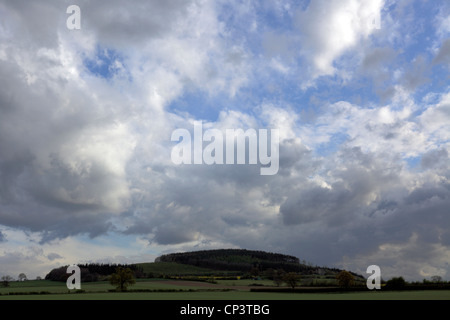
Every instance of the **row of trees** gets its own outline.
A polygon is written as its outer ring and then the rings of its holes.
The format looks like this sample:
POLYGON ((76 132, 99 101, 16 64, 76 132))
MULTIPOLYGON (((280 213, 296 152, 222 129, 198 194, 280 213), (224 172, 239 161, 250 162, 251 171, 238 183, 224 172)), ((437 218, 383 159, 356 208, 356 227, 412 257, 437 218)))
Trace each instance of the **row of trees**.
MULTIPOLYGON (((286 272, 283 270, 271 270, 271 274, 270 277, 278 287, 283 283, 285 283, 293 289, 299 285, 302 276, 297 273, 293 272, 286 272)), ((338 286, 345 289, 349 289, 355 285, 355 276, 350 272, 345 270, 341 270, 336 276, 338 286)), ((389 280, 385 282, 384 288, 387 290, 401 290, 405 288, 407 284, 403 277, 394 277, 389 280)), ((424 280, 424 284, 443 284, 443 283, 441 278, 433 277, 431 281, 424 280)))
MULTIPOLYGON (((8 287, 10 282, 15 280, 10 276, 8 275, 5 275, 0 278, 0 284, 4 287, 8 287)), ((20 281, 24 281, 28 280, 26 275, 24 273, 20 273, 18 276, 17 280, 20 281)), ((37 277, 36 280, 40 280, 40 277, 37 277)))
MULTIPOLYGON (((82 282, 92 282, 100 280, 105 278, 116 272, 117 268, 123 268, 130 269, 135 277, 140 277, 141 273, 143 275, 142 268, 136 265, 109 264, 93 264, 77 264, 80 268, 82 282)), ((58 268, 53 269, 47 274, 45 278, 46 280, 59 281, 65 282, 70 275, 67 272, 67 266, 63 266, 58 268)))
POLYGON ((231 271, 252 272, 256 268, 261 272, 270 269, 283 269, 289 272, 296 272, 304 274, 312 274, 318 268, 311 265, 301 264, 299 259, 293 256, 270 252, 240 249, 219 249, 217 250, 206 250, 190 252, 176 253, 169 254, 158 257, 154 262, 172 262, 223 271, 231 271))
MULTIPOLYGON (((399 276, 400 277, 393 277, 387 281, 383 281, 385 290, 400 290, 404 289, 408 286, 409 288, 413 288, 415 286, 425 285, 426 286, 445 285, 445 283, 440 276, 434 276, 429 280, 424 279, 422 283, 408 283, 403 277, 399 276)), ((354 286, 354 278, 351 273, 344 270, 339 273, 336 278, 340 287, 348 288, 354 286)))
MULTIPOLYGON (((121 291, 126 291, 129 286, 135 284, 135 271, 128 267, 116 266, 111 274, 110 273, 109 279, 110 283, 114 286, 116 286, 116 290, 121 291)), ((9 287, 10 282, 14 280, 11 276, 5 275, 0 278, 0 282, 3 287, 9 287)), ((26 276, 23 272, 18 276, 20 282, 26 280, 26 276)), ((62 270, 62 269, 66 270, 68 268, 61 267, 53 270, 62 270)), ((82 268, 85 269, 87 268, 82 268)))
MULTIPOLYGON (((129 267, 117 266, 114 272, 109 275, 109 282, 114 286, 116 286, 116 291, 126 291, 129 286, 135 284, 135 271, 129 267)), ((300 274, 293 272, 286 272, 283 270, 271 270, 271 278, 278 287, 283 283, 285 283, 294 290, 299 285, 301 278, 300 274)), ((355 278, 353 274, 347 271, 343 270, 336 275, 336 279, 340 287, 347 289, 354 285, 355 278)), ((392 290, 401 290, 405 288, 407 284, 403 277, 393 277, 385 283, 385 289, 392 290)), ((10 282, 13 280, 11 276, 1 276, 0 282, 4 287, 8 287, 10 282)), ((432 281, 423 281, 429 284, 443 283, 441 277, 437 278, 432 278, 432 281)), ((24 280, 27 277, 22 272, 18 277, 24 280)))
MULTIPOLYGON (((344 270, 337 274, 336 278, 340 287, 347 289, 353 286, 355 278, 354 277, 350 272, 344 270)), ((385 289, 394 290, 400 290, 406 287, 406 282, 403 277, 393 277, 393 278, 387 281, 385 285, 385 289)))
POLYGON ((187 264, 191 264, 185 262, 196 260, 200 261, 205 260, 213 260, 224 261, 232 263, 247 263, 255 261, 264 261, 279 262, 299 264, 299 259, 293 256, 262 251, 241 249, 217 249, 215 250, 205 250, 189 252, 167 254, 157 258, 155 261, 184 263, 187 264))
MULTIPOLYGON (((281 284, 285 283, 289 286, 294 289, 295 287, 299 285, 301 278, 301 274, 294 272, 287 272, 281 269, 270 269, 265 273, 267 277, 272 280, 276 286, 280 286, 281 284)), ((347 288, 353 286, 355 282, 356 277, 351 272, 345 271, 341 271, 335 276, 339 286, 347 288)))

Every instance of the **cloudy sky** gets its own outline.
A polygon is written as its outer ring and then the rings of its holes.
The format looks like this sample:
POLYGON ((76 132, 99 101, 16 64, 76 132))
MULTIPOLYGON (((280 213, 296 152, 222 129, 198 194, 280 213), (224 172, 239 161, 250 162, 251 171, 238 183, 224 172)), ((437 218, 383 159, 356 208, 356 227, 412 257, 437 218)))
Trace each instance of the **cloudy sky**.
POLYGON ((364 274, 368 265, 379 265, 384 279, 400 275, 409 280, 421 280, 437 274, 450 281, 450 5, 449 1, 393 0, 307 0, 235 1, 167 0, 106 1, 0 0, 0 275, 26 273, 29 278, 44 277, 52 267, 83 262, 148 262, 163 253, 218 248, 244 248, 291 254, 314 264, 343 268, 364 274), (194 121, 202 121, 204 128, 229 129, 269 128, 280 130, 279 171, 275 176, 261 176, 258 165, 175 165, 171 159, 171 133, 179 127, 192 131, 194 121), (71 4, 81 8, 80 30, 67 28, 72 16, 66 11, 71 4))

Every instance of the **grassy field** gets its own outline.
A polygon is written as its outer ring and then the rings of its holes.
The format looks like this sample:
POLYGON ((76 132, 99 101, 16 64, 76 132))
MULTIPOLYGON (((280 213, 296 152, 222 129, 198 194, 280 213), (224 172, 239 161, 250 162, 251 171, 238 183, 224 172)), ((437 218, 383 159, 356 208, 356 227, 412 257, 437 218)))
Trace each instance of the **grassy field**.
POLYGON ((143 279, 137 281, 135 285, 130 288, 130 292, 110 292, 114 287, 107 282, 82 283, 82 293, 69 292, 65 283, 45 280, 36 280, 21 282, 11 282, 9 287, 0 289, 0 300, 450 300, 450 291, 445 290, 413 291, 392 292, 386 291, 335 293, 286 293, 250 292, 249 288, 254 285, 263 286, 272 286, 271 282, 267 280, 220 280, 215 284, 190 281, 178 281, 158 279, 143 279), (132 292, 139 290, 143 292, 132 292))
MULTIPOLYGON (((0 299, 6 295, 11 293, 15 294, 22 293, 32 293, 65 294, 69 293, 65 283, 46 280, 30 280, 32 281, 18 282, 11 282, 9 287, 0 287, 0 299)), ((173 281, 159 279, 151 280, 147 279, 143 280, 137 279, 136 284, 129 288, 135 290, 164 290, 168 291, 175 290, 187 290, 202 289, 201 282, 196 286, 194 282, 192 286, 182 286, 174 284, 173 281)), ((109 293, 108 290, 113 290, 114 288, 108 281, 100 281, 98 282, 89 282, 83 283, 81 289, 87 293, 109 293)))
POLYGON ((167 275, 173 276, 174 275, 188 275, 193 274, 197 275, 208 274, 215 272, 209 269, 188 265, 184 265, 176 263, 166 262, 159 262, 157 263, 139 263, 135 265, 142 267, 144 273, 148 274, 167 275))
POLYGON ((12 295, 0 296, 0 300, 256 300, 260 301, 269 300, 365 300, 450 300, 450 291, 419 291, 397 292, 371 292, 349 293, 323 293, 319 294, 299 293, 257 293, 241 291, 228 291, 226 292, 143 292, 109 293, 56 294, 38 295, 12 295))

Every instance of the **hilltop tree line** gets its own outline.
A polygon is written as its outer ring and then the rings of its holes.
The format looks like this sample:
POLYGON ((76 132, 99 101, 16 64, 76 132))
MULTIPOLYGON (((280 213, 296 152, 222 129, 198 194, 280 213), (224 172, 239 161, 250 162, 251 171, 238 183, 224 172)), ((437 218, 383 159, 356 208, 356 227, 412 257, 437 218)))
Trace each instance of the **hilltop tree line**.
POLYGON ((216 250, 209 250, 169 254, 158 257, 154 262, 172 262, 216 270, 225 271, 232 271, 251 272, 256 269, 262 272, 269 269, 282 270, 286 272, 295 272, 303 274, 311 274, 316 273, 319 268, 311 265, 301 264, 299 259, 293 256, 275 253, 242 249, 220 249, 216 250))
MULTIPOLYGON (((327 274, 336 274, 341 270, 333 268, 314 266, 304 261, 301 263, 297 257, 276 253, 267 252, 242 249, 219 249, 215 250, 208 250, 180 253, 175 253, 163 255, 156 259, 154 263, 163 262, 174 263, 194 266, 219 272, 236 272, 253 277, 266 276, 273 277, 273 270, 278 270, 284 273, 296 273, 300 275, 327 274)), ((114 273, 118 267, 129 268, 133 274, 135 278, 154 277, 152 273, 146 274, 142 265, 131 264, 127 265, 119 264, 110 264, 91 263, 87 264, 77 264, 80 268, 82 282, 90 282, 102 280, 106 280, 114 273)), ((56 281, 66 281, 71 274, 67 273, 67 265, 51 270, 44 279, 56 281)), ((360 275, 353 274, 355 277, 362 278, 360 275)))
MULTIPOLYGON (((129 268, 133 272, 134 276, 138 278, 142 276, 143 272, 142 267, 137 265, 129 264, 108 264, 90 263, 88 264, 77 264, 80 268, 82 282, 91 282, 100 280, 107 277, 116 272, 117 268, 129 268)), ((66 281, 70 275, 67 271, 67 266, 63 266, 61 267, 52 269, 45 277, 46 280, 61 281, 66 281)))
POLYGON ((252 268, 257 267, 263 270, 270 268, 282 268, 286 270, 296 269, 300 268, 299 259, 295 257, 276 253, 272 253, 260 251, 255 251, 240 249, 222 249, 218 250, 209 250, 190 252, 169 254, 158 257, 154 262, 172 262, 217 270, 228 271, 240 271, 249 272, 252 268))

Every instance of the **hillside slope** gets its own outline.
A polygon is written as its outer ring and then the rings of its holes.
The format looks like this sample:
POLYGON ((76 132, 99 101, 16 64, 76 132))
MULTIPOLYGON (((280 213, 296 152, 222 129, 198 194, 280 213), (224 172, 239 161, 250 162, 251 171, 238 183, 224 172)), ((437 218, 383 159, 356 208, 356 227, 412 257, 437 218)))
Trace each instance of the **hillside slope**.
MULTIPOLYGON (((341 270, 335 268, 331 268, 302 264, 298 258, 290 255, 260 251, 241 249, 218 249, 216 250, 207 250, 166 254, 156 258, 154 262, 125 265, 109 264, 99 264, 95 263, 87 264, 79 264, 81 271, 81 281, 86 282, 95 281, 107 279, 119 266, 130 268, 135 274, 137 278, 196 275, 201 276, 216 274, 237 274, 241 275, 270 274, 275 270, 286 272, 294 272, 303 275, 313 275, 324 276, 334 278, 341 270)), ((63 266, 52 270, 46 275, 45 279, 57 281, 66 281, 69 275, 66 271, 68 266, 63 266)), ((360 275, 356 274, 352 272, 358 279, 365 279, 360 275)))
POLYGON ((319 273, 322 268, 301 264, 298 258, 293 256, 275 253, 242 249, 219 249, 215 250, 208 250, 168 254, 158 257, 154 262, 172 262, 215 270, 248 272, 256 267, 259 271, 264 271, 268 269, 282 269, 287 272, 297 272, 305 274, 319 273))

